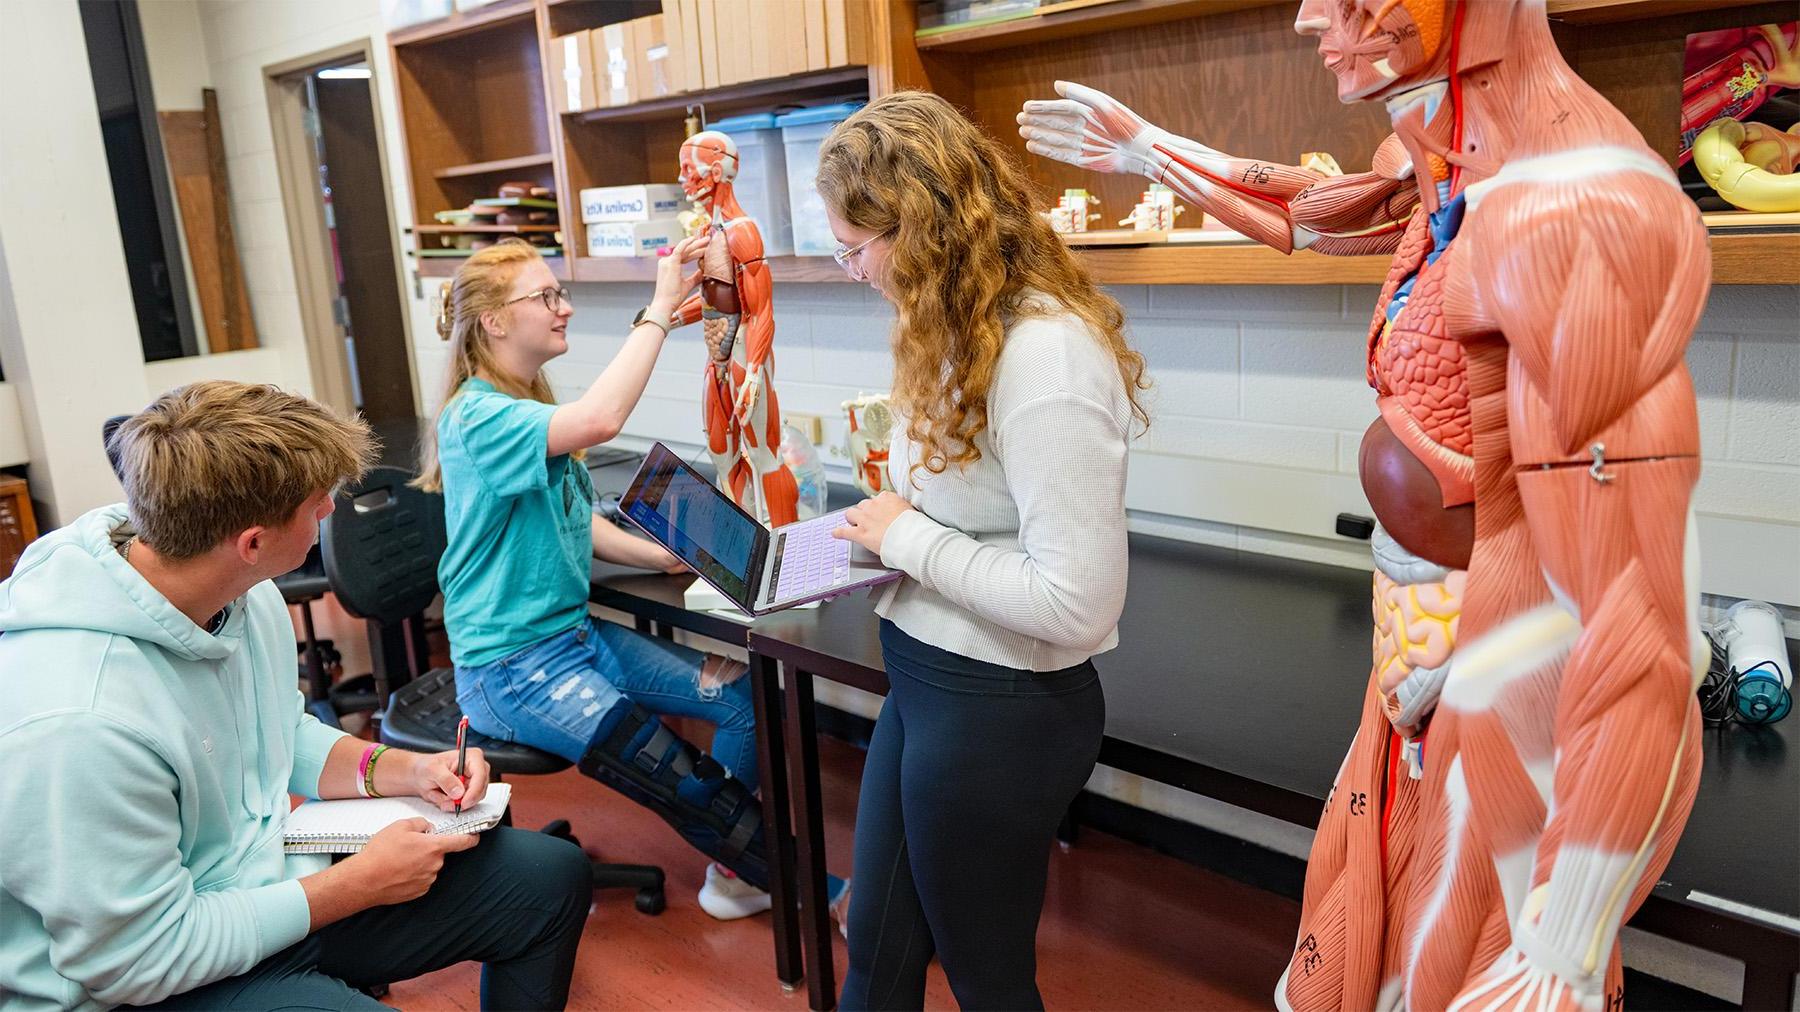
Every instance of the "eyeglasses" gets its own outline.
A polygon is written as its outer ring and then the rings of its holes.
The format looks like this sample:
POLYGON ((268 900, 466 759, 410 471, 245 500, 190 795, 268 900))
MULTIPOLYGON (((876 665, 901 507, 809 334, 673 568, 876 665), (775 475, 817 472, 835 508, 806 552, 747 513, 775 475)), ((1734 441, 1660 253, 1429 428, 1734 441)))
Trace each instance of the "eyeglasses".
POLYGON ((569 291, 566 287, 554 287, 541 289, 513 299, 502 304, 505 306, 528 299, 536 298, 541 300, 547 311, 555 313, 559 301, 573 306, 569 291))
POLYGON ((851 272, 849 260, 858 254, 873 242, 886 236, 889 232, 885 231, 871 237, 853 248, 846 248, 840 242, 832 255, 834 259, 846 272, 851 272))

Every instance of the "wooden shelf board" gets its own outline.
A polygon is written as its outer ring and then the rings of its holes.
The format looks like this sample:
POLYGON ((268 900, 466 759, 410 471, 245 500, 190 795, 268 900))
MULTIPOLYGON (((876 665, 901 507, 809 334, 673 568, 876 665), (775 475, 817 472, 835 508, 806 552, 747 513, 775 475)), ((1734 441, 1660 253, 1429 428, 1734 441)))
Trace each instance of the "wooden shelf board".
POLYGON ((607 107, 576 113, 564 114, 566 119, 585 123, 623 123, 647 121, 682 115, 688 106, 704 103, 710 119, 720 119, 718 113, 751 104, 768 105, 770 99, 789 99, 815 97, 855 90, 855 86, 867 86, 868 68, 861 66, 835 68, 779 78, 741 83, 708 90, 694 91, 625 106, 607 107))
POLYGON ((1093 247, 1079 251, 1095 280, 1105 284, 1378 284, 1385 279, 1391 260, 1389 256, 1333 257, 1305 251, 1286 256, 1262 245, 1205 245, 1169 244, 1127 247, 1093 247))
MULTIPOLYGON (((1098 246, 1079 250, 1098 282, 1110 284, 1380 284, 1385 280, 1390 260, 1387 256, 1337 257, 1302 251, 1287 257, 1261 245, 1243 244, 1226 245, 1169 243, 1132 246, 1098 246)), ((1710 236, 1715 284, 1746 285, 1800 284, 1800 230, 1749 232, 1714 231, 1710 236)))
POLYGON ((1550 18, 1574 24, 1592 24, 1645 19, 1755 5, 1763 0, 1547 0, 1546 13, 1550 18))
POLYGON ((447 167, 433 171, 434 178, 442 179, 483 175, 510 171, 519 169, 553 165, 553 155, 549 152, 542 152, 523 156, 447 167))
MULTIPOLYGON (((451 278, 466 258, 456 257, 435 257, 425 258, 413 257, 412 265, 420 278, 451 278)), ((571 279, 566 257, 560 255, 545 256, 544 260, 558 280, 567 281, 571 279)))
POLYGON ((1800 231, 1739 234, 1715 231, 1711 235, 1714 283, 1740 285, 1800 285, 1800 231))
MULTIPOLYGON (((573 263, 573 280, 581 282, 655 282, 657 257, 575 257, 573 263)), ((780 256, 767 259, 773 279, 778 282, 847 282, 851 280, 830 256, 780 256)))
POLYGON ((527 225, 463 225, 441 224, 420 224, 411 227, 410 231, 421 234, 445 234, 478 233, 509 234, 553 233, 560 230, 562 226, 555 224, 527 225))
MULTIPOLYGON (((1046 4, 1040 13, 1001 22, 917 37, 914 44, 919 51, 954 52, 980 52, 1055 40, 1116 29, 1222 14, 1244 9, 1281 4, 1288 0, 1110 0, 1076 7, 1046 4)), ((1547 0, 1548 16, 1572 23, 1599 23, 1641 19, 1754 5, 1764 0, 1547 0)))
MULTIPOLYGON (((1289 256, 1255 244, 1227 245, 1171 243, 1158 245, 1089 247, 1077 250, 1097 281, 1104 284, 1283 285, 1340 284, 1379 284, 1384 281, 1392 258, 1385 256, 1339 257, 1301 251, 1289 256)), ((1792 233, 1735 234, 1715 233, 1711 237, 1715 284, 1800 284, 1800 230, 1792 233)), ((654 282, 655 258, 576 258, 572 278, 578 282, 654 282)), ((774 257, 768 261, 777 282, 851 282, 831 257, 774 257)))
POLYGON ((521 19, 529 19, 535 16, 535 0, 498 0, 500 1, 469 12, 455 12, 445 17, 399 29, 388 34, 390 45, 399 46, 438 41, 521 19))
POLYGON ((1049 41, 1123 28, 1222 14, 1249 8, 1269 6, 1288 0, 1113 0, 1107 3, 1053 11, 1007 21, 916 38, 915 45, 920 51, 941 52, 979 52, 1049 41))

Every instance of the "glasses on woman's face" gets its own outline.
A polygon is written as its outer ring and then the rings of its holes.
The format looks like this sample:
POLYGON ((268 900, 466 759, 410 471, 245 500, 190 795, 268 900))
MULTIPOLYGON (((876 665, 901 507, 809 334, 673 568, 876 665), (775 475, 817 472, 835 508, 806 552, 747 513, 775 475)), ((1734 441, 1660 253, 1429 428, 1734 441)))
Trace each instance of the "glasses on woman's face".
POLYGON ((572 309, 572 301, 569 292, 566 287, 547 287, 507 301, 503 306, 534 298, 540 299, 548 312, 556 313, 559 303, 569 305, 572 309))
POLYGON ((835 260, 841 268, 855 276, 855 272, 851 269, 851 259, 859 254, 873 242, 887 235, 885 231, 873 236, 852 248, 847 248, 840 242, 832 255, 835 260))

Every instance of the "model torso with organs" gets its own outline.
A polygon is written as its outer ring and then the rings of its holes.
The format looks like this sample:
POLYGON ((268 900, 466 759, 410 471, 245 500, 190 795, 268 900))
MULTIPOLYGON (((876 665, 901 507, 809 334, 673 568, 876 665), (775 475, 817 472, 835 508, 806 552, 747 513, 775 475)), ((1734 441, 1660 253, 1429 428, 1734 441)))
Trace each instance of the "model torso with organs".
POLYGON ((1697 564, 1689 500, 1698 469, 1697 417, 1682 352, 1705 298, 1710 271, 1699 214, 1633 128, 1560 60, 1538 0, 1304 0, 1295 28, 1314 36, 1344 99, 1385 101, 1396 131, 1377 151, 1372 172, 1338 178, 1231 156, 1149 125, 1105 94, 1059 82, 1065 100, 1028 103, 1020 118, 1030 151, 1094 169, 1144 172, 1234 228, 1281 250, 1396 254, 1369 332, 1368 374, 1381 413, 1361 445, 1362 484, 1380 523, 1374 537, 1374 658, 1361 721, 1314 837, 1297 948, 1275 994, 1281 1008, 1589 1008, 1619 1002, 1618 928, 1648 893, 1677 839, 1696 785, 1697 564))
POLYGON ((1359 464, 1364 490, 1383 528, 1412 553, 1452 569, 1466 569, 1474 537, 1472 427, 1463 349, 1448 331, 1443 311, 1446 281, 1452 274, 1453 244, 1463 220, 1464 202, 1456 198, 1434 215, 1419 209, 1409 224, 1377 304, 1370 330, 1367 373, 1381 416, 1364 435, 1359 464))

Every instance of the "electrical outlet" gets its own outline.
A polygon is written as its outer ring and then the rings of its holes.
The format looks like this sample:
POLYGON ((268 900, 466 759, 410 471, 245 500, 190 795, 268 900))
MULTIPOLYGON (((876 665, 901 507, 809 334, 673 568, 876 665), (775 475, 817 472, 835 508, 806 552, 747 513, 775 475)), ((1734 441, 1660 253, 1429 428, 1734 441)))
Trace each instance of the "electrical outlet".
POLYGON ((807 413, 789 412, 784 417, 784 424, 792 426, 798 430, 816 447, 822 446, 824 439, 824 419, 819 415, 807 413))

